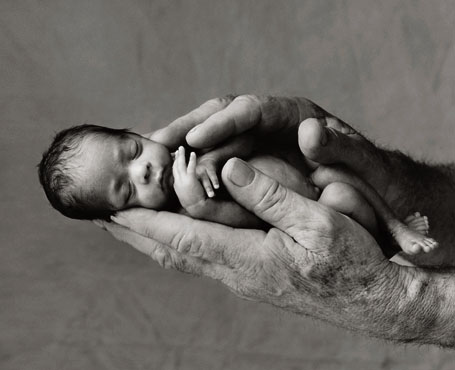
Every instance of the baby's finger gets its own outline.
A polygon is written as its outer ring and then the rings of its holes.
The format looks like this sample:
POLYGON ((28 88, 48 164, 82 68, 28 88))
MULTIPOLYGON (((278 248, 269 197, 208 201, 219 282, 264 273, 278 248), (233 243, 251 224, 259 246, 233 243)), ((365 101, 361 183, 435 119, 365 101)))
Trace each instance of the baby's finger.
POLYGON ((186 173, 186 167, 185 148, 182 146, 180 146, 178 150, 176 161, 177 161, 177 168, 182 174, 186 173))
POLYGON ((191 152, 187 169, 187 173, 191 175, 195 175, 196 171, 196 167, 197 161, 196 154, 193 152, 191 152))
POLYGON ((206 192, 208 197, 212 198, 215 195, 213 190, 212 185, 208 176, 206 173, 204 173, 201 178, 202 184, 206 192))
POLYGON ((219 189, 219 182, 218 177, 216 173, 213 169, 208 169, 207 171, 208 177, 209 177, 212 184, 215 189, 219 189))
POLYGON ((178 156, 178 151, 176 151, 175 156, 175 158, 172 167, 173 176, 176 181, 178 181, 180 178, 180 174, 178 168, 178 160, 177 162, 178 156))

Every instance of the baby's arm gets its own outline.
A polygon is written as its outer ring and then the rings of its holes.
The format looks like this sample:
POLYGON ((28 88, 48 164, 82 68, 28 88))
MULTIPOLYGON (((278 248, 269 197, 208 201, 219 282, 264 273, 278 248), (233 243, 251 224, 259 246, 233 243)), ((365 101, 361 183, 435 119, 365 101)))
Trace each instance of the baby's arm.
POLYGON ((233 227, 258 228, 263 228, 265 223, 242 207, 233 201, 216 200, 208 198, 201 183, 196 176, 196 157, 195 153, 191 153, 188 164, 186 164, 185 153, 185 149, 181 146, 176 153, 176 157, 173 165, 174 187, 177 196, 184 210, 192 217, 199 219, 221 223, 233 227))
POLYGON ((255 141, 250 134, 242 134, 225 142, 224 144, 209 151, 200 156, 197 163, 196 172, 197 177, 201 181, 206 192, 209 197, 214 197, 214 189, 219 189, 218 173, 220 173, 221 169, 228 160, 233 157, 245 158, 251 156, 255 147, 255 141))

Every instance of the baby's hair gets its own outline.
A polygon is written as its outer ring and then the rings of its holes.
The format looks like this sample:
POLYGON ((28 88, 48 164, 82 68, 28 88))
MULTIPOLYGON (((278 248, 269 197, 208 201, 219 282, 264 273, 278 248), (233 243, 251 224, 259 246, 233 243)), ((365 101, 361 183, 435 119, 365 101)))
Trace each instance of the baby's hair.
POLYGON ((82 192, 77 189, 75 176, 76 168, 72 163, 75 156, 80 152, 82 140, 89 136, 96 135, 102 135, 118 137, 123 137, 131 132, 127 129, 116 129, 94 125, 85 124, 68 128, 57 133, 54 138, 48 150, 44 152, 41 162, 38 165, 39 180, 51 205, 62 214, 70 218, 91 220, 96 219, 103 219, 108 220, 113 211, 91 206, 91 202, 83 196, 82 192))

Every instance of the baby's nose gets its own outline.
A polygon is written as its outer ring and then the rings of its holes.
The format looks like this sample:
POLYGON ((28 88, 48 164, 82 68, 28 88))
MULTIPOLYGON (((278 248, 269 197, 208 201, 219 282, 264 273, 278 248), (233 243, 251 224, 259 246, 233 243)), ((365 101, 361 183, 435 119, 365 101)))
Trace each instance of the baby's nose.
POLYGON ((153 172, 153 179, 156 181, 154 182, 160 183, 163 173, 163 168, 160 168, 154 171, 153 172))
POLYGON ((135 179, 137 181, 141 184, 146 184, 149 182, 150 178, 150 164, 148 163, 138 163, 134 166, 133 170, 135 179))

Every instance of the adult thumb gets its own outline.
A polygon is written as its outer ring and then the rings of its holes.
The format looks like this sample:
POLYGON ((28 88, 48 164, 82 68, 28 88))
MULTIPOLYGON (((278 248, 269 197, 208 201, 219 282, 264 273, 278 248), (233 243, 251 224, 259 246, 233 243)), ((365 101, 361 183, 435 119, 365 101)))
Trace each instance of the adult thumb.
POLYGON ((238 158, 232 158, 227 162, 222 171, 222 178, 224 183, 234 200, 266 222, 290 235, 298 242, 305 242, 308 232, 314 232, 317 224, 317 231, 321 232, 325 227, 330 228, 331 210, 317 203, 298 194, 282 185, 276 180, 266 175, 252 166, 238 158))

